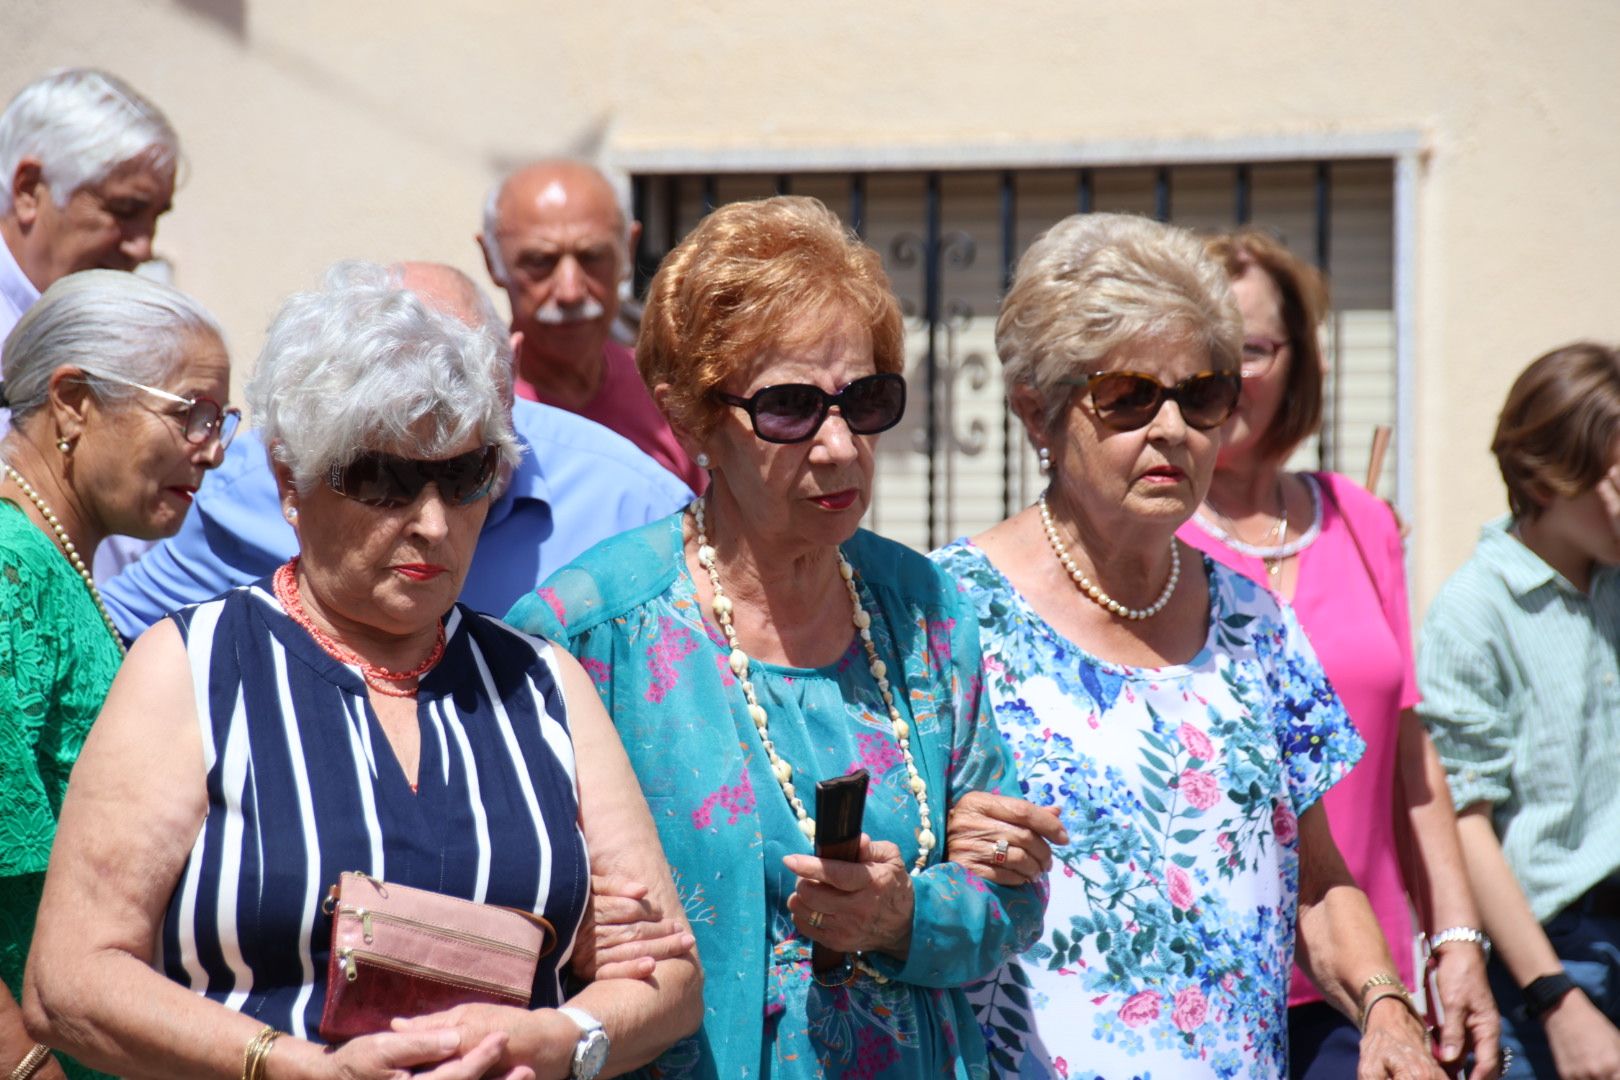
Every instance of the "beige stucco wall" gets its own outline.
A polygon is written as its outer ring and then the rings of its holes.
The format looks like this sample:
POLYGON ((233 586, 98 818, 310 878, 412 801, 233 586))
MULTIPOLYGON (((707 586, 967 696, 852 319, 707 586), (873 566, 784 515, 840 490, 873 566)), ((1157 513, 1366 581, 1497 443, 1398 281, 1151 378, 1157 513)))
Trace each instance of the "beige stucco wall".
POLYGON ((482 275, 472 239, 485 186, 509 163, 546 152, 707 152, 774 145, 788 155, 829 147, 855 158, 899 147, 1321 136, 1347 132, 1419 132, 1426 148, 1418 186, 1414 291, 1417 428, 1415 478, 1414 592, 1420 605, 1470 550, 1477 525, 1503 505, 1485 443, 1511 376, 1540 350, 1578 335, 1620 340, 1620 307, 1611 300, 1620 235, 1620 149, 1612 114, 1620 95, 1620 7, 1607 0, 1410 0, 1349 3, 1167 0, 990 5, 954 0, 772 4, 739 0, 568 5, 488 0, 367 4, 315 1, 6 0, 0 11, 0 97, 50 65, 90 63, 116 69, 166 108, 186 142, 191 174, 158 238, 179 282, 222 316, 245 369, 277 300, 341 256, 441 258, 482 275))

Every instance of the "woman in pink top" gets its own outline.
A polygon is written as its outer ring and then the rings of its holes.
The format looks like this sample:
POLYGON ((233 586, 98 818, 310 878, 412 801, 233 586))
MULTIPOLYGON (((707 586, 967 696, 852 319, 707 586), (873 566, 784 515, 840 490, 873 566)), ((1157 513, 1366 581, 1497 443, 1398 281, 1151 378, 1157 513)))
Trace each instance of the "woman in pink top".
MULTIPOLYGON (((1437 1052, 1443 1062, 1457 1064, 1472 1050, 1475 1080, 1495 1074, 1498 1019, 1485 976, 1485 940, 1462 860, 1445 773, 1413 706, 1417 701, 1401 537, 1390 508, 1347 478, 1333 473, 1289 473, 1283 467, 1291 452, 1317 428, 1322 414, 1323 365, 1316 334, 1328 300, 1323 278, 1264 232, 1245 230, 1209 240, 1209 251, 1226 264, 1244 321, 1243 392, 1238 411, 1228 424, 1211 489, 1198 514, 1179 531, 1181 538, 1289 601, 1368 749, 1360 764, 1324 797, 1328 819, 1345 861, 1371 902, 1405 981, 1413 986, 1411 904, 1426 915, 1442 1015, 1437 1052)), ((1359 1034, 1296 967, 1289 996, 1291 1074, 1312 1079, 1355 1076, 1359 1034)))

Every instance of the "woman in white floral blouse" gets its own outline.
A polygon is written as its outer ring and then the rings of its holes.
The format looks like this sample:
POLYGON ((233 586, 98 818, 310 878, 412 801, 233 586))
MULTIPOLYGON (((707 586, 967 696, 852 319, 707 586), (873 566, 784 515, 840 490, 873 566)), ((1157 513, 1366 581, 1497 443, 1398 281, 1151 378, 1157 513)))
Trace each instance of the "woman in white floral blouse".
MULTIPOLYGON (((1294 949, 1329 1001, 1362 1024, 1362 1077, 1440 1077, 1365 897, 1352 883, 1329 833, 1319 798, 1357 761, 1363 747, 1292 614, 1263 589, 1206 559, 1173 537, 1208 490, 1223 425, 1238 400, 1241 323, 1224 271, 1189 233, 1140 218, 1095 214, 1068 218, 1037 240, 1023 259, 997 325, 997 339, 1012 407, 1025 424, 1051 482, 1036 506, 933 556, 976 602, 996 720, 1015 753, 1030 800, 1055 809, 1069 839, 1052 851, 1051 899, 1042 940, 971 993, 998 1072, 1006 1077, 1277 1077, 1286 1073, 1286 1001, 1294 949)), ((987 876, 1031 874, 1048 856, 1031 830, 971 816, 964 807, 950 829, 951 858, 983 864, 987 876)))

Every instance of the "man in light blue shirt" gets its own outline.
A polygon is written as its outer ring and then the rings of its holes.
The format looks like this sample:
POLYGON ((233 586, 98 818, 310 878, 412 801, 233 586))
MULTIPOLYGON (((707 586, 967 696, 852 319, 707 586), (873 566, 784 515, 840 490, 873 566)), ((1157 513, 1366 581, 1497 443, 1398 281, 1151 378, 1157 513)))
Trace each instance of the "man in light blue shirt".
MULTIPOLYGON (((604 538, 671 514, 692 499, 692 493, 679 479, 623 437, 597 423, 553 407, 520 400, 514 404, 513 426, 525 453, 506 486, 492 502, 460 599, 475 609, 500 616, 550 574, 604 538)), ((298 551, 297 538, 285 518, 266 449, 255 432, 245 431, 228 447, 223 465, 207 474, 181 530, 101 586, 102 598, 123 636, 131 639, 172 611, 264 577, 298 551)), ((467 317, 469 323, 485 322, 504 341, 506 334, 481 291, 456 270, 420 264, 400 267, 403 283, 425 299, 467 317)))

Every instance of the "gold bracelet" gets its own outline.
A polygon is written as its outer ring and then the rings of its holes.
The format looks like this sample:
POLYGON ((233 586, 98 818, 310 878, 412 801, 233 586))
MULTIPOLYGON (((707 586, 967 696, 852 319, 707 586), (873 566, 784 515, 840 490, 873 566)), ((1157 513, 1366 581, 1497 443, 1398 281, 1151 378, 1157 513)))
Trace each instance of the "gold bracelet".
POLYGON ((1409 1013, 1423 1026, 1423 1018, 1419 1015, 1408 991, 1398 977, 1388 973, 1378 973, 1368 978, 1357 993, 1360 1002, 1357 1023, 1358 1031, 1365 1032, 1367 1019, 1373 1006, 1383 999, 1393 997, 1399 998, 1409 1013))
POLYGON ((33 1077, 50 1057, 50 1049, 43 1044, 36 1043, 11 1071, 8 1075, 8 1080, 28 1080, 33 1077))
POLYGON ((266 1026, 248 1043, 244 1055, 243 1080, 264 1080, 266 1072, 266 1062, 272 1046, 282 1033, 271 1026, 266 1026))

